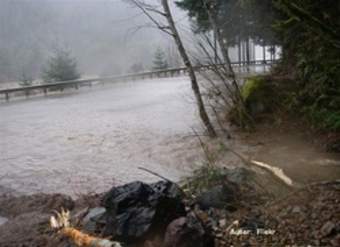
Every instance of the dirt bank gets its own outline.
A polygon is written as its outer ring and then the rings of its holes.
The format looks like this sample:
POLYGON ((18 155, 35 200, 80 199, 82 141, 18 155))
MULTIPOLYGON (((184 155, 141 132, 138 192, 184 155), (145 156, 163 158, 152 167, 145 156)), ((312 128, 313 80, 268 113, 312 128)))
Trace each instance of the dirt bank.
MULTIPOLYGON (((340 236, 340 210, 339 206, 340 190, 340 183, 335 183, 313 185, 293 192, 281 198, 269 201, 259 206, 253 203, 248 207, 241 207, 235 211, 228 213, 216 220, 217 224, 215 228, 216 246, 297 246, 339 246, 340 236), (254 232, 254 230, 263 229, 263 232, 254 232), (250 231, 247 235, 244 231, 250 231)), ((75 201, 68 197, 59 194, 51 195, 40 194, 31 196, 13 197, 4 196, 0 198, 0 215, 8 218, 7 222, 0 226, 0 246, 7 247, 30 246, 34 247, 45 246, 51 246, 63 247, 70 246, 68 240, 59 237, 49 229, 48 219, 54 210, 58 210, 62 207, 70 209, 73 215, 80 215, 85 208, 98 206, 102 195, 96 195, 84 197, 75 201)))
POLYGON ((229 148, 241 154, 248 159, 263 162, 280 168, 291 178, 299 184, 304 185, 315 182, 340 179, 340 154, 327 151, 324 140, 322 135, 316 133, 309 128, 305 126, 303 122, 295 119, 289 119, 282 117, 282 119, 275 121, 266 119, 256 125, 256 131, 248 133, 235 129, 231 130, 232 140, 220 140, 215 143, 211 143, 211 150, 217 154, 217 164, 224 166, 229 166, 240 162, 231 152, 227 152, 229 148), (222 151, 218 151, 220 142, 226 147, 222 151))
POLYGON ((0 197, 0 216, 4 217, 8 220, 4 224, 0 225, 0 246, 5 247, 13 247, 24 246, 28 247, 59 246, 67 246, 66 243, 56 237, 51 231, 49 227, 49 218, 55 210, 59 210, 62 208, 68 209, 74 212, 87 207, 93 207, 98 204, 99 195, 87 195, 75 201, 67 195, 57 194, 34 194, 36 195, 14 197, 16 196, 5 195, 0 197))

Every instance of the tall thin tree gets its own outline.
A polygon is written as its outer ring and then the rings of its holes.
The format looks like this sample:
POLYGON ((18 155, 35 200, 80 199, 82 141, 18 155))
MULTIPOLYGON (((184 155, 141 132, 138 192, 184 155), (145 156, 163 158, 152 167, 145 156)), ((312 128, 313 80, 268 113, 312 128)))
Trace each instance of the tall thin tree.
POLYGON ((169 5, 168 0, 161 0, 163 11, 161 11, 155 7, 142 1, 136 0, 130 0, 133 4, 139 8, 160 30, 168 34, 173 38, 175 42, 180 55, 186 67, 191 81, 191 85, 196 101, 199 112, 200 117, 203 123, 207 130, 208 134, 212 137, 216 137, 217 135, 205 107, 198 82, 192 63, 184 46, 174 21, 169 5), (165 18, 168 24, 165 26, 154 18, 151 13, 155 13, 165 18))

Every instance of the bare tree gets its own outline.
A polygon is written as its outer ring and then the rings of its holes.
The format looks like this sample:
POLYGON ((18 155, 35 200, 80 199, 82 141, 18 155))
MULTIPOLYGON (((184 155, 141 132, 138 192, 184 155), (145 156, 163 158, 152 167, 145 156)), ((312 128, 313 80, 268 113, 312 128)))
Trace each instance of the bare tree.
POLYGON ((195 96, 197 105, 199 112, 200 117, 208 132, 209 136, 213 137, 217 136, 216 132, 212 124, 205 107, 198 82, 192 63, 184 46, 173 19, 171 11, 169 5, 168 0, 161 0, 162 10, 159 10, 156 6, 148 4, 140 0, 128 0, 140 9, 150 20, 156 27, 173 38, 176 44, 178 50, 187 69, 191 82, 191 86, 195 96), (167 24, 163 25, 161 22, 154 18, 152 14, 156 14, 161 17, 166 19, 167 24))
MULTIPOLYGON (((252 120, 247 111, 244 101, 242 97, 240 88, 237 81, 235 73, 232 67, 228 49, 227 41, 223 39, 219 25, 217 11, 217 0, 203 0, 204 6, 208 15, 209 21, 211 25, 216 39, 221 51, 222 59, 218 57, 218 53, 216 53, 216 44, 214 45, 207 39, 209 46, 215 50, 215 64, 212 68, 213 72, 223 81, 227 88, 230 94, 229 96, 233 99, 234 107, 237 113, 238 117, 238 122, 242 125, 246 125, 252 122, 252 120), (231 81, 232 89, 226 84, 225 80, 231 81), (216 60, 220 60, 220 66, 216 66, 216 60)), ((203 45, 200 47, 208 54, 203 45)))

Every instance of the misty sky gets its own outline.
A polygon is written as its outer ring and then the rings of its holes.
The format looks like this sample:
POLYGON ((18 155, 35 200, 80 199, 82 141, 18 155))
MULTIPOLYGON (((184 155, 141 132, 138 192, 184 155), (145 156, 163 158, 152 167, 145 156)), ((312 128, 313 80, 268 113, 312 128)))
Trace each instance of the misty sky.
MULTIPOLYGON (((150 23, 141 13, 138 9, 134 8, 123 0, 0 0, 0 81, 15 80, 24 72, 32 74, 35 78, 40 76, 42 67, 46 64, 47 58, 56 47, 65 47, 72 52, 73 56, 77 59, 80 70, 84 75, 109 75, 128 72, 133 63, 142 63, 147 70, 152 66, 152 60, 155 49, 159 46, 166 51, 175 50, 171 39, 157 29, 142 27, 150 23)), ((185 39, 188 39, 188 19, 185 13, 174 6, 173 1, 170 1, 176 21, 185 39)), ((148 1, 157 4, 158 0, 148 1)))

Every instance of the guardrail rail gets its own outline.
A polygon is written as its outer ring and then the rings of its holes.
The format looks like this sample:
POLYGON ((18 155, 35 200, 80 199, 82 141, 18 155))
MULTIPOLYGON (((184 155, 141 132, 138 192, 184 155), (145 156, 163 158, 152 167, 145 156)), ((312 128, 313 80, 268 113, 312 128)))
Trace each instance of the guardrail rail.
MULTIPOLYGON (((131 80, 144 79, 149 78, 172 77, 181 75, 186 74, 187 70, 186 67, 182 67, 178 68, 174 68, 162 70, 152 71, 130 74, 120 75, 116 76, 102 77, 75 80, 59 82, 49 83, 38 85, 27 86, 5 89, 0 90, 0 94, 5 95, 6 102, 10 100, 10 95, 19 92, 23 92, 28 98, 31 92, 32 91, 40 90, 46 95, 50 91, 54 90, 58 90, 62 91, 66 88, 70 88, 71 87, 77 89, 82 86, 86 86, 86 85, 91 87, 94 82, 102 82, 100 83, 131 80)), ((234 62, 231 64, 235 67, 244 67, 258 65, 270 65, 276 62, 267 60, 266 61, 260 60, 252 61, 246 64, 238 62, 234 62)), ((195 71, 210 69, 216 65, 199 65, 194 67, 195 71)), ((223 64, 220 64, 216 66, 220 66, 223 64)))

